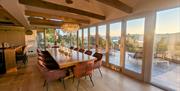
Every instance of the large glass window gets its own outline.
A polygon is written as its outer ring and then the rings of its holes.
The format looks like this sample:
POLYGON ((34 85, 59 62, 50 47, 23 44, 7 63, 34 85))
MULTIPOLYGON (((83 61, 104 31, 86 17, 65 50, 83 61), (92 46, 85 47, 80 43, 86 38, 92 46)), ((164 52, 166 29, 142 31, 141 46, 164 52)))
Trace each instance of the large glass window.
POLYGON ((66 33, 59 29, 56 29, 55 38, 57 42, 57 44, 62 46, 69 47, 70 47, 72 37, 71 39, 71 37, 70 33, 66 33))
POLYGON ((78 30, 78 47, 81 48, 82 46, 82 29, 78 30))
POLYGON ((121 22, 116 22, 118 23, 114 23, 110 24, 110 38, 109 47, 110 45, 109 52, 109 63, 120 66, 120 45, 121 31, 121 22))
POLYGON ((90 50, 94 52, 96 51, 96 27, 90 27, 90 41, 89 39, 90 46, 90 50))
POLYGON ((154 58, 152 63, 153 63, 151 80, 152 82, 172 89, 178 91, 180 90, 180 50, 180 7, 178 8, 176 8, 163 11, 157 12, 156 17, 156 25, 154 45, 154 58))
POLYGON ((84 49, 88 49, 88 28, 86 28, 83 30, 84 36, 84 49))
POLYGON ((43 49, 45 49, 45 42, 44 38, 45 40, 44 32, 38 32, 37 34, 37 38, 38 48, 43 49))
POLYGON ((102 26, 98 26, 98 33, 99 39, 98 52, 102 53, 103 54, 103 58, 102 58, 104 62, 105 60, 105 58, 106 54, 105 56, 106 52, 106 25, 100 25, 102 26))
POLYGON ((71 32, 71 46, 76 47, 77 47, 77 32, 73 32, 72 34, 71 32))
POLYGON ((55 33, 55 30, 53 29, 47 28, 49 29, 46 29, 45 33, 46 31, 46 47, 50 48, 54 46, 55 40, 55 35, 54 37, 55 33))
POLYGON ((127 22, 126 37, 126 45, 125 60, 125 68, 129 70, 133 71, 137 73, 141 73, 142 71, 142 66, 143 56, 144 58, 143 54, 145 53, 143 53, 144 49, 143 51, 144 35, 144 28, 145 18, 138 18, 140 19, 128 20, 127 22))

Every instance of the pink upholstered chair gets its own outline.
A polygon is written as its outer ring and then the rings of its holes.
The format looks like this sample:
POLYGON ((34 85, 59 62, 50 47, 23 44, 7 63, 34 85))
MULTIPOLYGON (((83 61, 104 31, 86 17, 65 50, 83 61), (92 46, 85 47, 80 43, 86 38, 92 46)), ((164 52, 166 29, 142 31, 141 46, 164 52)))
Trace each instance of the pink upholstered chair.
POLYGON ((92 51, 88 50, 87 51, 86 49, 85 54, 90 55, 92 55, 92 51))
POLYGON ((74 48, 75 51, 78 51, 80 49, 78 48, 74 48))
POLYGON ((79 52, 84 53, 85 50, 81 48, 80 47, 79 52))
POLYGON ((73 47, 72 45, 70 48, 71 50, 75 48, 73 47))
POLYGON ((44 86, 46 86, 46 90, 48 91, 48 83, 51 81, 58 80, 62 79, 62 81, 65 89, 64 78, 66 75, 66 71, 64 70, 59 70, 61 69, 57 70, 50 70, 45 67, 47 66, 45 66, 43 61, 39 60, 38 63, 38 67, 43 76, 45 80, 44 82, 44 86))
POLYGON ((93 80, 92 79, 92 75, 93 69, 94 61, 86 61, 79 63, 75 65, 73 72, 74 72, 74 77, 78 79, 78 81, 77 90, 78 90, 80 82, 80 80, 82 77, 89 76, 90 79, 93 86, 94 86, 93 80))
POLYGON ((94 67, 92 68, 97 69, 98 69, 101 75, 102 78, 102 73, 100 69, 100 68, 102 64, 102 58, 103 54, 99 53, 95 52, 97 53, 92 54, 94 55, 92 56, 97 58, 94 62, 94 67))

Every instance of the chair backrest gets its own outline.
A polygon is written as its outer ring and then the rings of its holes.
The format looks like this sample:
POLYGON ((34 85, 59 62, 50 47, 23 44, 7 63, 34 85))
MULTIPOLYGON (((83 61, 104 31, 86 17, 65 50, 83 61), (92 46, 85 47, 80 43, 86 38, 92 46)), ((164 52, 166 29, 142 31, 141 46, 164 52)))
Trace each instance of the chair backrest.
POLYGON ((73 45, 72 47, 71 45, 70 49, 74 49, 73 45))
POLYGON ((78 48, 74 48, 75 52, 76 51, 80 50, 78 48))
POLYGON ((41 51, 38 47, 37 49, 37 53, 41 53, 41 51))
POLYGON ((93 54, 94 55, 92 56, 97 58, 98 59, 94 61, 96 62, 97 61, 101 61, 101 60, 103 56, 103 54, 97 52, 93 54))
POLYGON ((83 53, 85 50, 81 48, 82 49, 78 49, 80 50, 78 51, 83 53))
POLYGON ((64 70, 58 70, 60 69, 56 70, 51 70, 47 69, 44 63, 44 62, 39 60, 38 63, 38 68, 45 79, 48 81, 56 80, 62 78, 66 76, 66 71, 64 70))
POLYGON ((76 64, 76 66, 74 68, 74 76, 78 78, 80 78, 84 76, 92 74, 93 69, 94 61, 90 60, 92 61, 86 61, 76 64))
POLYGON ((87 51, 86 49, 85 54, 90 55, 92 55, 92 51, 88 50, 87 51))

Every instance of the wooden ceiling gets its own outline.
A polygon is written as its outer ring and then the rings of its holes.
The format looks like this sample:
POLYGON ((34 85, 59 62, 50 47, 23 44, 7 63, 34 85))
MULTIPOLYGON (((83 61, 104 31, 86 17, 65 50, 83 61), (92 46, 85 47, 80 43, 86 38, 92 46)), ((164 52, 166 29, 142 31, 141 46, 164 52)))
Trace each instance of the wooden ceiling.
POLYGON ((21 24, 12 16, 6 11, 1 7, 3 6, 0 6, 0 26, 21 26, 21 24))
MULTIPOLYGON (((122 15, 127 14, 129 14, 133 12, 133 8, 132 5, 128 5, 128 3, 123 1, 128 1, 126 0, 71 0, 74 2, 71 4, 67 4, 65 1, 65 0, 14 0, 14 2, 17 1, 17 2, 21 9, 22 8, 20 11, 20 13, 24 15, 26 19, 24 21, 25 23, 27 19, 28 20, 26 24, 23 25, 27 25, 28 24, 33 25, 58 26, 58 27, 64 22, 72 22, 77 23, 83 26, 87 26, 87 25, 99 22, 106 20, 112 19, 113 18, 109 18, 113 15, 115 15, 119 17, 122 15), (51 19, 56 19, 60 21, 55 21, 51 19), (37 18, 37 17, 41 17, 42 18, 37 18)), ((17 22, 11 16, 11 19, 3 17, 8 15, 0 15, 1 20, 0 22, 3 21, 7 23, 17 25, 21 25, 17 22), (13 20, 13 24, 12 22, 11 20, 13 20)), ((12 0, 8 0, 6 3, 4 0, 4 4, 8 3, 12 0)), ((6 4, 8 5, 3 5, 5 6, 9 5, 7 6, 11 7, 10 4, 6 4)), ((22 20, 20 17, 18 20, 22 20)), ((0 13, 2 12, 1 10, 0 13)), ((112 17, 115 18, 117 17, 112 17)), ((130 1, 132 0, 128 0, 130 1)))

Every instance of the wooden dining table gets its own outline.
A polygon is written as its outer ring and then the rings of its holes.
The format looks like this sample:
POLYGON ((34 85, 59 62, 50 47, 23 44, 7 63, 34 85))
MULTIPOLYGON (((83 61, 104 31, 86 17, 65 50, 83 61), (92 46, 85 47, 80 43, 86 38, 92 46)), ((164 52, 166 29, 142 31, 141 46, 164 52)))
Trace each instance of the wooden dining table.
POLYGON ((47 49, 47 50, 55 61, 56 61, 59 66, 60 69, 66 68, 76 65, 78 63, 86 61, 91 61, 96 60, 96 57, 90 56, 86 54, 73 50, 69 50, 70 55, 65 55, 65 53, 61 51, 60 52, 60 48, 51 48, 47 49))

